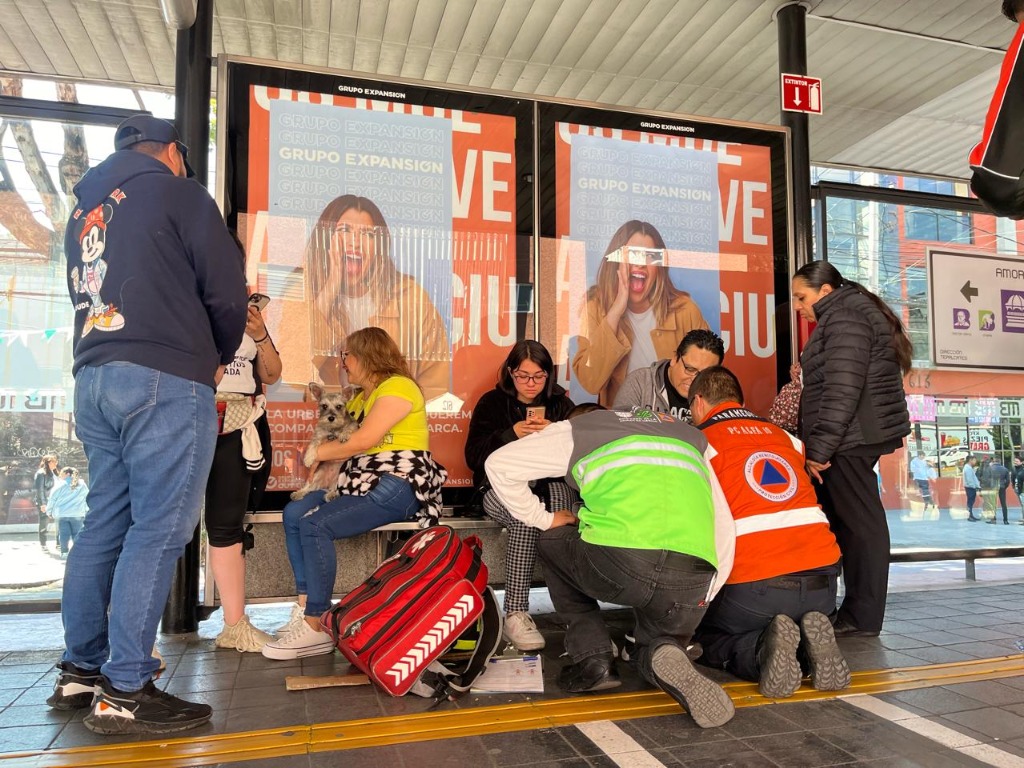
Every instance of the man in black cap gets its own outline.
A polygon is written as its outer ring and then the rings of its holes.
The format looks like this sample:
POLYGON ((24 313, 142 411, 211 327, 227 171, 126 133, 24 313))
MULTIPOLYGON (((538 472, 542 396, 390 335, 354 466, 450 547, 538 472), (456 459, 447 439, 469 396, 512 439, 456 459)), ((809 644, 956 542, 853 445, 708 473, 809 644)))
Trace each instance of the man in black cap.
POLYGON ((88 455, 90 487, 85 525, 67 560, 62 605, 66 649, 49 706, 63 710, 91 707, 83 723, 97 733, 167 733, 195 727, 211 719, 211 707, 176 698, 155 687, 152 679, 160 664, 152 655, 157 625, 168 596, 173 569, 195 529, 213 455, 217 430, 214 390, 225 365, 232 361, 246 325, 247 297, 242 261, 215 203, 203 187, 188 178, 187 149, 170 123, 145 114, 127 119, 116 129, 115 152, 86 174, 74 189, 79 202, 67 225, 65 240, 69 291, 75 310, 74 374, 76 431, 88 455))

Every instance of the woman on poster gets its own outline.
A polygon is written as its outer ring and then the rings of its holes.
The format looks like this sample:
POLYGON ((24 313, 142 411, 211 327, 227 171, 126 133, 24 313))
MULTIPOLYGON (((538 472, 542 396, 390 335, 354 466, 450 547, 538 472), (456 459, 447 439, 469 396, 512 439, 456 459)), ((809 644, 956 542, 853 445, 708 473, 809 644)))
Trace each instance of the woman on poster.
POLYGON ((600 265, 595 284, 589 289, 586 306, 585 333, 580 336, 578 349, 572 364, 574 375, 585 390, 598 396, 599 404, 610 406, 627 375, 634 370, 673 356, 682 338, 689 330, 709 328, 698 306, 687 293, 676 288, 670 280, 665 263, 667 247, 661 235, 650 223, 630 219, 613 234, 600 265))
POLYGON ((305 372, 311 352, 313 365, 324 385, 341 384, 337 350, 343 347, 347 336, 360 328, 381 327, 397 343, 427 401, 446 393, 449 389, 451 352, 446 326, 426 291, 409 275, 399 271, 393 260, 391 231, 380 209, 369 199, 349 194, 333 199, 321 213, 305 250, 306 304, 288 303, 303 310, 284 313, 280 336, 288 339, 281 352, 288 381, 305 380, 305 372))
POLYGON ((803 385, 799 434, 805 445, 808 470, 817 481, 818 500, 827 516, 842 553, 845 596, 835 622, 836 636, 877 636, 882 628, 886 604, 890 545, 889 530, 873 467, 881 457, 901 447, 911 428, 902 378, 911 368, 912 345, 899 318, 878 296, 843 276, 828 262, 814 261, 796 271, 792 283, 795 308, 807 322, 817 323, 800 357, 803 385))

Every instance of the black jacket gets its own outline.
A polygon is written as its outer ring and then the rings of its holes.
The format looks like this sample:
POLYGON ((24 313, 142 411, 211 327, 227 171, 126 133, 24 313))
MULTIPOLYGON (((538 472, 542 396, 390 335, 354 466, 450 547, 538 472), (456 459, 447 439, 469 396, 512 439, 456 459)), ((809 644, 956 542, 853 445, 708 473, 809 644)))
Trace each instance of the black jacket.
POLYGON ((40 468, 35 474, 33 484, 33 499, 36 505, 40 507, 47 505, 48 498, 54 484, 57 475, 50 472, 48 468, 44 469, 40 468))
POLYGON ((247 295, 242 258, 210 194, 194 180, 176 177, 160 160, 137 151, 119 150, 88 172, 74 188, 79 204, 70 217, 65 236, 69 293, 76 312, 73 372, 84 365, 97 366, 112 362, 133 363, 213 387, 216 367, 232 362, 247 323, 247 295))
MULTIPOLYGON (((496 388, 482 395, 472 413, 465 446, 465 456, 468 467, 473 471, 475 486, 479 488, 487 481, 484 468, 486 460, 495 450, 517 439, 512 425, 525 419, 528 405, 496 388)), ((553 422, 564 420, 574 405, 560 386, 555 385, 550 400, 534 402, 534 406, 545 405, 545 419, 553 422)))
POLYGON ((803 388, 800 413, 801 434, 810 460, 825 463, 838 453, 874 453, 869 447, 876 446, 878 454, 891 452, 911 428, 900 369, 889 322, 871 298, 851 286, 844 286, 821 298, 814 306, 817 323, 801 356, 803 388))

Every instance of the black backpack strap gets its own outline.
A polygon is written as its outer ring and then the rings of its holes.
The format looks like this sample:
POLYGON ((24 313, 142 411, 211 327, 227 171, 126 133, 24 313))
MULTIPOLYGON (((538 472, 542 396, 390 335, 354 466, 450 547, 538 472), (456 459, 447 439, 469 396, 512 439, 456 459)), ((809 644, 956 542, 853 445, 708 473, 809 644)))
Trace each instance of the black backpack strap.
POLYGON ((474 651, 461 671, 448 668, 437 661, 428 666, 425 672, 410 690, 411 693, 434 700, 430 708, 435 708, 445 701, 453 701, 470 690, 473 683, 484 671, 488 662, 495 654, 501 642, 503 626, 503 613, 499 607, 495 593, 491 587, 487 587, 482 594, 483 602, 483 610, 480 619, 481 627, 474 651))

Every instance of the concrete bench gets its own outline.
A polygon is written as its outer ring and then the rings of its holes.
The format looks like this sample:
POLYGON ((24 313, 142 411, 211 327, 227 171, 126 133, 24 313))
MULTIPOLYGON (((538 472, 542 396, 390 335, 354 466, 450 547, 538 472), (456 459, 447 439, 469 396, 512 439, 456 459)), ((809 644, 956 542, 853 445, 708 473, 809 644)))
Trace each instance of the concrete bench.
POLYGON ((1009 546, 1002 547, 961 549, 947 548, 919 548, 895 550, 890 553, 890 563, 902 563, 965 560, 965 578, 969 580, 976 580, 975 560, 989 558, 1024 557, 1024 546, 1009 546))
MULTIPOLYGON (((294 578, 287 558, 281 512, 261 512, 245 516, 245 524, 252 523, 256 546, 246 554, 246 600, 253 603, 280 602, 294 599, 294 578)), ((416 522, 392 524, 375 529, 364 535, 335 542, 338 564, 333 596, 340 597, 362 582, 388 555, 405 533, 410 533, 420 529, 416 522)), ((501 586, 505 571, 506 537, 502 526, 489 518, 442 517, 441 522, 456 529, 461 536, 476 535, 483 541, 484 560, 489 570, 489 580, 492 586, 501 586)), ((215 593, 207 542, 204 554, 204 588, 202 604, 207 607, 219 606, 219 599, 215 593)))
MULTIPOLYGON (((253 603, 286 601, 294 597, 294 579, 286 554, 281 512, 262 512, 248 515, 245 522, 254 524, 256 547, 248 552, 246 578, 247 600, 253 603)), ((418 524, 411 522, 392 524, 375 529, 368 534, 335 542, 338 559, 337 576, 334 591, 335 597, 340 597, 362 582, 397 546, 403 534, 419 530, 418 524)), ((488 518, 442 517, 441 522, 454 528, 463 536, 476 535, 481 539, 492 586, 501 587, 504 578, 507 538, 502 525, 488 518)), ((890 552, 890 563, 901 563, 963 560, 965 564, 965 579, 976 580, 975 560, 985 558, 1024 557, 1024 545, 973 549, 931 548, 898 549, 890 552)), ((204 571, 206 587, 202 605, 209 607, 220 605, 213 588, 212 573, 206 556, 204 571)), ((539 568, 534 572, 534 584, 543 583, 539 568)))

